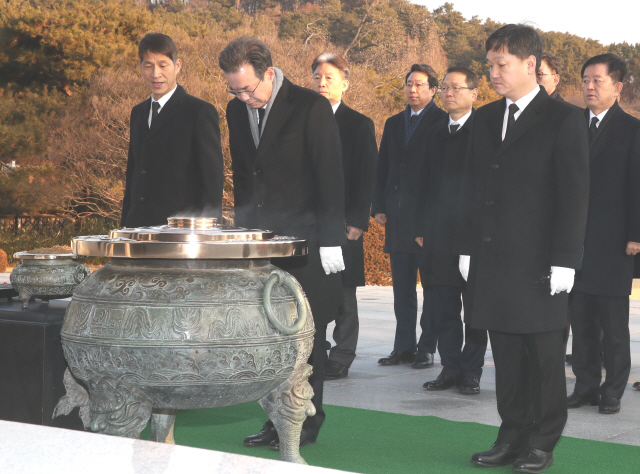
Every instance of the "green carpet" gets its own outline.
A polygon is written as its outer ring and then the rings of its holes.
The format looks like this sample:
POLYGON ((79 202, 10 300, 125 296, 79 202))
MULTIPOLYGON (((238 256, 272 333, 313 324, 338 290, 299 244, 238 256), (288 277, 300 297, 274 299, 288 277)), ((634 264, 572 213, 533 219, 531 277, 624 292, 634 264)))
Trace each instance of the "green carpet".
MULTIPOLYGON (((489 449, 497 434, 497 428, 470 422, 454 422, 430 416, 414 416, 335 406, 325 406, 327 417, 316 444, 304 447, 301 452, 308 464, 330 468, 369 474, 456 473, 496 474, 511 472, 511 466, 489 469, 473 465, 468 461, 474 452, 489 449)), ((242 445, 244 436, 258 432, 267 418, 257 402, 247 404, 224 408, 180 411, 177 417, 175 428, 176 444, 279 460, 279 454, 267 448, 249 448, 242 445)), ((640 473, 640 447, 563 437, 554 452, 555 464, 547 472, 552 474, 619 473, 640 473)), ((149 427, 142 434, 142 439, 149 439, 149 427)))

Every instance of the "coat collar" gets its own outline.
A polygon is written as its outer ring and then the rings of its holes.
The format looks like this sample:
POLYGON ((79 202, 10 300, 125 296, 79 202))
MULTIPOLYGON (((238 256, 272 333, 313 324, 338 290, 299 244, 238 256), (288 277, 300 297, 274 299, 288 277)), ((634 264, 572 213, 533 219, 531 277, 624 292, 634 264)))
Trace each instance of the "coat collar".
MULTIPOLYGON (((603 142, 600 138, 610 122, 622 111, 617 102, 614 102, 606 114, 602 122, 598 127, 594 136, 589 139, 589 145, 590 157, 594 156, 597 149, 599 149, 603 142)), ((590 115, 588 107, 584 110, 586 122, 587 129, 589 127, 589 123, 590 115)))
POLYGON ((466 130, 470 132, 472 126, 475 113, 475 109, 472 107, 471 114, 465 122, 462 127, 459 128, 454 135, 451 135, 449 131, 449 115, 447 115, 443 121, 438 125, 438 130, 436 133, 443 138, 448 139, 459 134, 462 130, 466 130))
MULTIPOLYGON (((498 147, 497 152, 499 154, 504 152, 512 145, 526 132, 544 118, 542 114, 549 99, 547 92, 541 85, 540 90, 533 99, 516 120, 512 128, 498 147)), ((506 99, 503 98, 500 102, 501 106, 499 110, 501 113, 494 116, 495 121, 493 125, 494 129, 493 131, 500 141, 502 137, 502 129, 504 118, 504 112, 506 105, 506 99)))
POLYGON ((290 114, 294 111, 295 105, 293 101, 294 95, 294 88, 292 83, 284 76, 282 85, 274 101, 262 134, 258 148, 257 147, 256 161, 260 159, 264 152, 277 137, 282 127, 286 122, 290 114))
MULTIPOLYGON (((415 146, 420 134, 424 134, 426 130, 433 126, 437 119, 438 113, 436 112, 441 111, 434 103, 425 112, 417 126, 405 148, 406 153, 409 151, 415 146)), ((404 117, 401 121, 401 137, 404 137, 405 127, 405 122, 404 117)), ((404 139, 402 141, 404 144, 404 139)))
POLYGON ((180 105, 187 94, 183 87, 177 84, 177 88, 171 97, 162 108, 162 109, 156 120, 152 122, 150 130, 148 127, 148 121, 147 119, 151 105, 151 100, 150 98, 146 101, 144 109, 146 115, 143 116, 142 125, 146 130, 145 140, 148 139, 156 134, 168 123, 169 123, 178 110, 180 105))

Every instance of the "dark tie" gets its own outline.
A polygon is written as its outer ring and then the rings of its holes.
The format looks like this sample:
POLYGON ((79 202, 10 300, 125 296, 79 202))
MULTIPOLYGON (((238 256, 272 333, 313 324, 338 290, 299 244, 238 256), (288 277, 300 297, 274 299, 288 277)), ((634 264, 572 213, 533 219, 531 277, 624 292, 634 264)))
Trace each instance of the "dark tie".
POLYGON ((413 127, 418 120, 419 119, 419 115, 417 114, 415 114, 410 117, 410 123, 413 127))
POLYGON ((460 125, 456 123, 452 123, 454 124, 451 124, 449 128, 450 128, 450 134, 453 134, 459 129, 460 125))
POLYGON ((160 105, 158 101, 152 101, 152 116, 151 125, 153 125, 157 119, 158 118, 160 105))
POLYGON ((507 123, 507 127, 505 135, 505 139, 508 134, 510 129, 512 129, 512 128, 515 123, 515 115, 519 110, 518 106, 514 103, 512 103, 509 107, 509 111, 507 123))
POLYGON ((264 118, 265 112, 265 108, 262 108, 262 107, 258 109, 259 125, 259 130, 262 131, 263 129, 264 118))
POLYGON ((589 136, 590 140, 595 134, 597 130, 597 125, 599 121, 599 120, 595 115, 591 120, 589 128, 589 136))

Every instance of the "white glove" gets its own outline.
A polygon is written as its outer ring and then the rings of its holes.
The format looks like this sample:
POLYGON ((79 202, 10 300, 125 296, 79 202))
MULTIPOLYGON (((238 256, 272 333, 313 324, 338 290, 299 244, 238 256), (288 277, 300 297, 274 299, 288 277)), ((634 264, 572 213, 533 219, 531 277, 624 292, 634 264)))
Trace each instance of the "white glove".
POLYGON ((575 269, 562 267, 551 266, 550 275, 550 285, 551 295, 553 295, 565 291, 569 293, 573 287, 575 274, 575 269))
POLYGON ((344 261, 343 259, 342 250, 340 246, 334 247, 320 247, 319 249, 321 261, 324 270, 327 275, 331 273, 336 273, 345 269, 344 261))
POLYGON ((467 281, 469 272, 470 262, 470 256, 466 255, 460 255, 459 264, 459 269, 462 276, 465 281, 467 281))

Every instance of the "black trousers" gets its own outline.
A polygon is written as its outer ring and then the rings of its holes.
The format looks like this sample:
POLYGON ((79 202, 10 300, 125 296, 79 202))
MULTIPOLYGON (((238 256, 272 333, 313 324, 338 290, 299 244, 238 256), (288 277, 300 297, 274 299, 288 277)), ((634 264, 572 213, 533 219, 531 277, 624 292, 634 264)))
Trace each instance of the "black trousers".
MULTIPOLYGON (((432 315, 427 311, 430 307, 430 287, 423 287, 423 309, 420 321, 422 332, 418 343, 416 335, 417 309, 417 296, 416 289, 418 272, 422 263, 422 254, 395 252, 390 254, 394 301, 394 311, 397 322, 394 345, 394 351, 413 351, 417 350, 428 353, 434 353, 437 345, 437 336, 434 331, 434 323, 432 315)), ((420 269, 422 280, 425 280, 426 273, 420 269)))
POLYGON ((349 368, 356 356, 356 350, 359 332, 359 324, 357 298, 356 292, 358 287, 343 287, 343 293, 344 299, 343 304, 336 316, 333 337, 335 344, 330 350, 329 355, 329 359, 349 368))
POLYGON ((603 397, 621 398, 628 380, 631 366, 629 322, 629 296, 595 296, 573 291, 569 298, 569 315, 573 331, 572 366, 576 378, 575 391, 582 393, 599 393, 603 397), (606 372, 605 381, 600 385, 602 377, 601 368, 600 340, 602 330, 602 350, 604 354, 604 364, 606 372))
POLYGON ((496 372, 496 390, 498 411, 502 421, 496 442, 509 444, 521 447, 531 447, 547 452, 552 452, 561 435, 567 419, 566 393, 566 382, 564 362, 564 329, 547 332, 530 334, 512 334, 489 331, 496 372))
POLYGON ((443 368, 442 373, 455 378, 462 378, 469 376, 479 379, 481 378, 488 338, 486 330, 475 329, 463 324, 461 314, 462 304, 465 294, 463 288, 443 286, 431 286, 430 298, 431 302, 430 312, 434 319, 434 331, 438 338, 438 347, 443 368))

